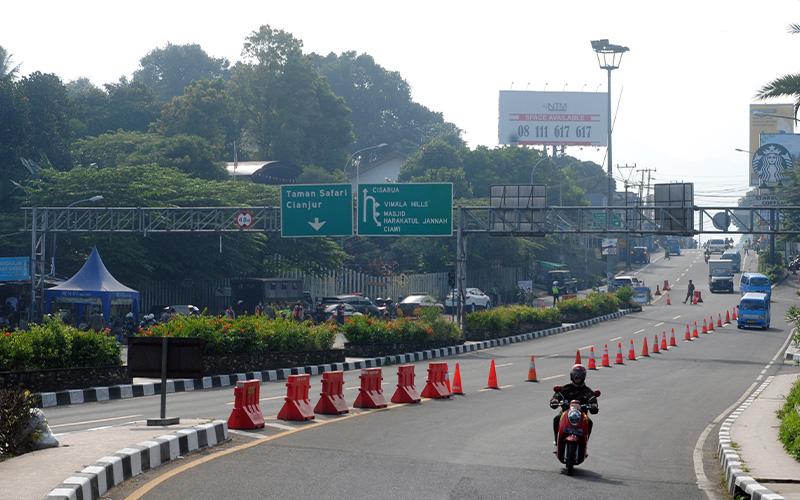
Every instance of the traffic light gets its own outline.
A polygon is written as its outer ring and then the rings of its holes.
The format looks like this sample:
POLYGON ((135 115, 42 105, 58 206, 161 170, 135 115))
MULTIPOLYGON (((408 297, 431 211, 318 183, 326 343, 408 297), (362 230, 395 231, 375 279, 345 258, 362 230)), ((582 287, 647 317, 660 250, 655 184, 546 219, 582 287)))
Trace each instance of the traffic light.
POLYGON ((455 286, 456 284, 456 280, 455 273, 451 271, 449 272, 448 273, 448 284, 451 288, 455 286))

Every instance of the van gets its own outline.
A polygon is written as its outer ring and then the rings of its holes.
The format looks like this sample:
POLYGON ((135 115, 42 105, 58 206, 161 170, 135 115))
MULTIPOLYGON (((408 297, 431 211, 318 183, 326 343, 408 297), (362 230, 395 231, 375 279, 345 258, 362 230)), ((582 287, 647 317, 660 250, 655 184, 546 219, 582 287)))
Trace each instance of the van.
POLYGON ((729 260, 733 262, 733 271, 736 273, 741 272, 741 255, 737 250, 733 249, 729 249, 724 252, 720 258, 720 260, 729 260))
POLYGON ((771 298, 771 280, 765 275, 758 273, 742 273, 740 280, 740 290, 743 295, 749 292, 756 292, 765 294, 769 301, 771 298))
POLYGON ((718 253, 722 254, 727 249, 727 245, 723 239, 711 239, 707 241, 706 246, 707 250, 711 253, 718 253))
POLYGON ((764 329, 768 329, 770 325, 770 302, 768 296, 763 293, 750 292, 743 295, 739 303, 737 324, 738 328, 753 327, 760 327, 764 329))

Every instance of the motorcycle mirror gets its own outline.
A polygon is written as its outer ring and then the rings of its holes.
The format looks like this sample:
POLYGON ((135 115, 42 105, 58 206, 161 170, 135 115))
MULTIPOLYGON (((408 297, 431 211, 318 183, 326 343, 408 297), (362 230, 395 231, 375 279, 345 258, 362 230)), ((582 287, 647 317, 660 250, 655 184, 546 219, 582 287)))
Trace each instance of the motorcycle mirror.
POLYGON ((554 386, 553 389, 554 392, 561 392, 562 387, 560 386, 554 386))
POLYGON ((601 393, 601 391, 597 390, 594 391, 594 396, 596 397, 600 397, 601 393))

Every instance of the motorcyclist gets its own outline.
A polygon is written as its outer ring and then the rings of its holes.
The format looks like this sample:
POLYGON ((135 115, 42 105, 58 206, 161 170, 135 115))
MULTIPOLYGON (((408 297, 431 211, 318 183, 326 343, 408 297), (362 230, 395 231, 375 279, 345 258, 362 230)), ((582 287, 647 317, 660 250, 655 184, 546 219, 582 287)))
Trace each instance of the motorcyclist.
MULTIPOLYGON (((553 418, 554 444, 557 443, 559 425, 561 416, 564 410, 563 403, 569 404, 570 401, 576 400, 582 405, 589 405, 589 412, 592 414, 597 414, 599 410, 597 399, 594 393, 585 383, 587 371, 585 367, 580 364, 575 364, 570 371, 570 375, 571 383, 561 387, 561 391, 554 393, 550 401, 550 406, 554 409, 561 406, 562 410, 553 418)), ((588 423, 590 436, 593 426, 593 422, 589 418, 588 423)))

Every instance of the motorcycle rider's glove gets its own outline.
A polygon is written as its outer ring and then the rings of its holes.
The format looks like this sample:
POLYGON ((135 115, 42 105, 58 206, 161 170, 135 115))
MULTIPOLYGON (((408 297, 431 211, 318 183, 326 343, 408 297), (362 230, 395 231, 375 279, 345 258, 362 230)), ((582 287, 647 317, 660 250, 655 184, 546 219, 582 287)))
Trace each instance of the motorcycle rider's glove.
POLYGON ((551 399, 550 403, 550 407, 553 409, 556 409, 560 404, 560 403, 557 399, 553 398, 555 399, 551 399))
POLYGON ((592 404, 589 409, 589 412, 594 415, 595 413, 596 415, 599 411, 599 408, 597 404, 592 404))

